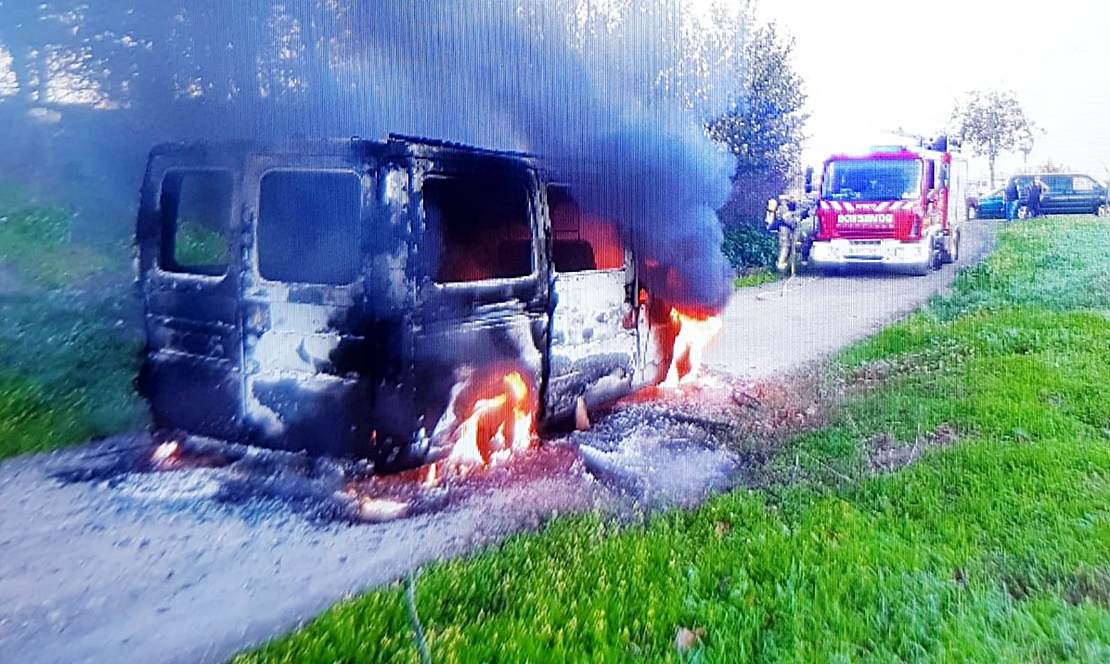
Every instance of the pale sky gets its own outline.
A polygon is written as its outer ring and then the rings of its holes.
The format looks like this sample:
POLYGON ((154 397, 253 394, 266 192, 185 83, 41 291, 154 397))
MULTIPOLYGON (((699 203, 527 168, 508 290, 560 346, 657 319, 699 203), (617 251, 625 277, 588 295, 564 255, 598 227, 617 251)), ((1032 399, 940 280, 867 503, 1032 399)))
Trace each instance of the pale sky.
MULTIPOLYGON (((774 20, 795 39, 794 66, 807 85, 809 119, 805 163, 816 166, 829 153, 853 148, 848 144, 864 141, 871 131, 902 128, 913 133, 928 134, 946 123, 956 102, 969 90, 1013 90, 1029 118, 1044 130, 1028 159, 1031 167, 1052 160, 1105 181, 1110 179, 1110 3, 1103 0, 1056 0, 1052 2, 1002 2, 987 0, 930 0, 926 2, 894 2, 890 0, 761 0, 756 10, 759 22, 774 20)), ((1000 157, 996 174, 1003 177, 1023 163, 1019 153, 1000 157)), ((986 159, 972 159, 972 175, 987 173, 986 159)))

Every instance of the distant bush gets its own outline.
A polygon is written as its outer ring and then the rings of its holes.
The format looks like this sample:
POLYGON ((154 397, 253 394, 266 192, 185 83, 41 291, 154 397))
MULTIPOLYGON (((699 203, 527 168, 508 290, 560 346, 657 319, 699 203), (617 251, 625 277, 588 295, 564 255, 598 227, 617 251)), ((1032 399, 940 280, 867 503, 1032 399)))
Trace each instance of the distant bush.
POLYGON ((777 236, 767 232, 762 225, 746 224, 742 224, 725 229, 722 250, 726 257, 737 271, 741 271, 753 269, 774 269, 778 248, 777 236))
POLYGON ((106 269, 113 264, 111 258, 89 247, 72 242, 71 233, 73 219, 71 214, 63 209, 55 206, 22 200, 12 187, 8 186, 0 194, 0 262, 14 268, 18 276, 25 281, 50 288, 69 286, 106 269))

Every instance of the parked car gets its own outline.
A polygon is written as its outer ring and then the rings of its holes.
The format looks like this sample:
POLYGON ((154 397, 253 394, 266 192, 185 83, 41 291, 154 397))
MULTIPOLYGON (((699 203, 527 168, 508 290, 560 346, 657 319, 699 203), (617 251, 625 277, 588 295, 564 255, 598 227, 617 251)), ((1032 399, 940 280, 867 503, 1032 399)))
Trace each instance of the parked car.
POLYGON ((993 219, 1004 217, 1004 188, 1000 188, 989 194, 981 197, 969 197, 968 204, 968 219, 982 218, 993 219))
MULTIPOLYGON (((1106 215, 1110 214, 1110 204, 1107 187, 1084 174, 1072 174, 1051 173, 1038 175, 1047 187, 1047 193, 1042 197, 1041 210, 1043 214, 1091 214, 1106 215)), ((1038 174, 1014 175, 1011 180, 1017 180, 1019 195, 1018 217, 1023 218, 1027 216, 1027 197, 1029 184, 1038 174)))

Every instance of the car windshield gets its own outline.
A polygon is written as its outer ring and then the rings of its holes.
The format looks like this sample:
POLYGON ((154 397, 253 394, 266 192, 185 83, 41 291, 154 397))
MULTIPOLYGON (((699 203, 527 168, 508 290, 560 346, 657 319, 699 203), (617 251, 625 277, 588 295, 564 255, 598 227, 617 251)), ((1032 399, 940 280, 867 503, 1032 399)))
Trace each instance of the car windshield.
POLYGON ((822 181, 822 198, 834 200, 853 200, 884 201, 916 199, 919 195, 922 172, 922 161, 914 159, 868 159, 835 161, 828 162, 822 181))

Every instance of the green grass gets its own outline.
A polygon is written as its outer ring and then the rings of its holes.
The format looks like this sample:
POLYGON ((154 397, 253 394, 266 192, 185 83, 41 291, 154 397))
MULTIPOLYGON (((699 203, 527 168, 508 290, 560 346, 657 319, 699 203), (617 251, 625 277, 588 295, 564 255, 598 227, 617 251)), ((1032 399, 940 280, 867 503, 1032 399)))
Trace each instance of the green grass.
POLYGON ((36 201, 27 191, 11 185, 2 185, 0 189, 0 264, 13 268, 17 276, 30 284, 48 288, 68 287, 103 271, 126 269, 126 248, 113 246, 116 251, 111 253, 80 244, 71 242, 72 215, 62 208, 36 201))
POLYGON ((757 269, 742 275, 735 278, 733 284, 734 288, 740 288, 755 287, 778 281, 782 278, 778 273, 768 269, 757 269))
MULTIPOLYGON (((423 570, 416 583, 416 604, 434 662, 547 661, 976 661, 1110 661, 1110 332, 1109 223, 1088 219, 1025 223, 1004 230, 995 256, 958 276, 951 296, 936 298, 917 314, 841 354, 828 371, 848 386, 827 427, 789 440, 767 471, 782 480, 763 491, 741 490, 712 499, 695 511, 669 511, 628 526, 596 513, 555 520, 540 533, 520 535, 468 559, 440 563, 423 570), (913 452, 916 462, 895 472, 867 472, 870 441, 877 439, 913 452), (672 642, 679 627, 705 628, 704 640, 690 652, 677 652, 672 642), (957 439, 942 447, 930 433, 943 430, 957 439)), ((237 658, 237 662, 418 662, 401 583, 340 603, 301 630, 237 658)))
POLYGON ((187 221, 180 224, 176 236, 176 241, 174 250, 176 263, 185 266, 226 266, 228 262, 228 246, 227 239, 224 234, 210 229, 197 222, 187 221))
POLYGON ((56 294, 0 298, 0 458, 31 452, 45 451, 107 435, 140 429, 146 421, 146 409, 134 390, 133 380, 138 368, 139 340, 125 328, 125 321, 134 314, 116 297, 76 300, 56 294))
POLYGON ((9 185, 0 187, 0 268, 8 271, 9 292, 0 292, 0 458, 43 451, 142 427, 146 412, 133 387, 140 344, 136 330, 137 310, 129 285, 128 252, 73 244, 69 237, 70 217, 62 210, 35 203, 25 191, 9 185))

